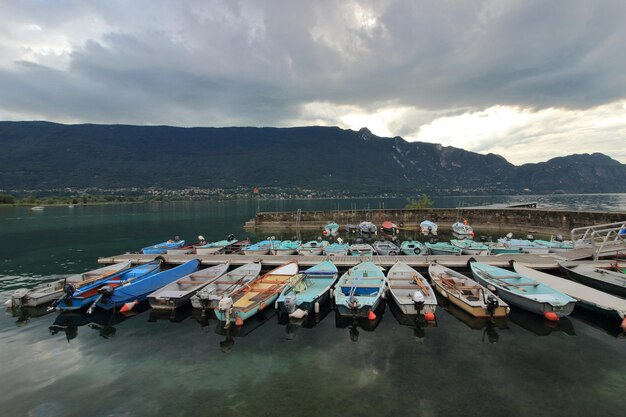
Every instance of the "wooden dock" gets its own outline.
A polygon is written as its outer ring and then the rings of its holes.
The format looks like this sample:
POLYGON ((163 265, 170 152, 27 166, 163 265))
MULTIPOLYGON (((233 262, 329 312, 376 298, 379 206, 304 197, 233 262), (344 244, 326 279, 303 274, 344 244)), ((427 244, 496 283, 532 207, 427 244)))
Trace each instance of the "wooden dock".
POLYGON ((558 268, 558 261, 563 260, 553 254, 547 255, 525 254, 510 254, 479 256, 462 255, 458 256, 447 255, 413 256, 402 255, 396 256, 311 256, 289 255, 285 256, 267 255, 197 255, 193 254, 173 255, 152 255, 133 253, 127 253, 119 255, 99 258, 98 262, 102 264, 109 264, 127 261, 137 264, 151 261, 158 257, 163 257, 168 264, 181 264, 193 259, 199 259, 202 265, 214 265, 228 262, 234 266, 255 262, 260 262, 264 265, 269 266, 281 265, 295 259, 302 266, 312 266, 325 260, 332 260, 338 268, 348 268, 356 265, 361 262, 370 260, 383 267, 390 267, 398 261, 402 261, 413 267, 422 268, 427 268, 431 262, 436 262, 449 268, 462 268, 467 267, 468 261, 473 258, 480 262, 499 267, 510 267, 512 261, 520 262, 535 269, 548 270, 558 268))

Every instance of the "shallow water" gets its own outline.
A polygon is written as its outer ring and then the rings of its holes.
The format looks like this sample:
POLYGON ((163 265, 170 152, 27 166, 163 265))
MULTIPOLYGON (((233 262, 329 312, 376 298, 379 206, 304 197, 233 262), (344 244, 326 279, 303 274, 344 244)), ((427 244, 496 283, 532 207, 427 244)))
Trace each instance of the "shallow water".
MULTIPOLYGON (((626 402, 626 341, 616 324, 580 311, 554 326, 535 316, 516 309, 508 320, 494 324, 470 318, 441 301, 436 326, 421 327, 401 316, 391 304, 380 306, 376 322, 354 322, 340 318, 328 305, 317 318, 312 317, 301 323, 284 323, 271 311, 228 333, 216 322, 188 309, 174 316, 156 314, 143 304, 131 317, 101 313, 89 316, 28 311, 14 316, 10 310, 0 317, 0 416, 153 416, 215 415, 226 416, 411 416, 622 415, 626 402)), ((177 234, 189 240, 200 233, 210 240, 221 239, 231 232, 243 237, 242 225, 259 208, 256 202, 202 202, 106 206, 46 208, 41 214, 20 208, 0 209, 0 238, 10 243, 0 259, 0 301, 6 300, 13 289, 55 279, 60 275, 96 268, 96 257, 134 250, 177 234)), ((347 208, 356 203, 359 208, 378 208, 381 200, 261 201, 260 210, 347 208)), ((556 197, 543 204, 589 209, 606 209, 606 201, 612 200, 611 209, 626 210, 626 194, 610 196, 556 197)), ((503 202, 481 196, 465 205, 503 202)), ((403 207, 404 200, 385 200, 385 208, 403 207)), ((452 199, 436 200, 437 206, 457 205, 452 199)), ((508 197, 510 201, 520 201, 522 197, 508 197)))

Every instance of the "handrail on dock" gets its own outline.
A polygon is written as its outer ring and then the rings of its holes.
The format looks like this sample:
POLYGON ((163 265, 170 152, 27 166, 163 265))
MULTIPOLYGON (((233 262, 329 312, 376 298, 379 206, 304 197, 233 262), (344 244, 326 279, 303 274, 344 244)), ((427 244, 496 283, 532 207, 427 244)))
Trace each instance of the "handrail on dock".
POLYGON ((605 250, 622 250, 626 249, 626 221, 612 223, 575 228, 571 230, 571 238, 575 245, 577 241, 587 242, 591 240, 593 258, 596 262, 601 252, 605 250))

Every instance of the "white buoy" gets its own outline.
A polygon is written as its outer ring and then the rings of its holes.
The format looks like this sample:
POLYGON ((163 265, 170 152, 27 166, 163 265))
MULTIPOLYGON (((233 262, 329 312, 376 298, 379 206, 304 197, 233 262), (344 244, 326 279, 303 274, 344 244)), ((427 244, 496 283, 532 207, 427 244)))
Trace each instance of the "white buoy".
POLYGON ((320 307, 319 302, 315 302, 314 307, 314 311, 316 314, 320 312, 320 307))
POLYGON ((274 306, 276 310, 278 310, 278 300, 277 301, 276 299, 275 304, 274 306))
POLYGON ((329 295, 331 299, 334 298, 335 294, 334 295, 334 290, 332 287, 329 292, 329 295))

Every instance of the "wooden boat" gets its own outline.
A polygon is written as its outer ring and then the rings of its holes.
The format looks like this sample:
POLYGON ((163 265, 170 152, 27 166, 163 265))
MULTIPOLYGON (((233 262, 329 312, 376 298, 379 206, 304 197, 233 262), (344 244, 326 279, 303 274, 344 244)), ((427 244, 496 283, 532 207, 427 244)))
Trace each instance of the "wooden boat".
POLYGON ((288 255, 297 253, 297 252, 301 245, 301 241, 298 240, 294 241, 288 240, 284 240, 286 241, 281 241, 278 245, 274 247, 270 250, 270 254, 275 255, 288 255))
POLYGON ((335 223, 336 222, 331 222, 324 227, 324 231, 326 236, 335 236, 338 234, 339 228, 339 224, 335 223))
POLYGON ((214 310, 217 317, 220 321, 234 322, 238 325, 242 325, 244 321, 273 304, 289 280, 291 278, 298 273, 298 266, 297 262, 293 261, 275 269, 250 282, 236 291, 229 297, 225 297, 220 300, 217 308, 214 310))
POLYGON ((324 248, 323 251, 327 256, 345 256, 347 255, 349 251, 350 245, 346 243, 340 243, 336 242, 329 245, 324 248))
POLYGON ((238 240, 231 244, 224 246, 216 253, 221 254, 237 254, 242 253, 243 249, 251 245, 251 241, 247 238, 242 240, 238 240))
POLYGON ((358 229, 359 233, 364 234, 376 234, 377 232, 377 226, 373 224, 374 223, 367 221, 363 221, 365 222, 361 222, 358 226, 358 229))
POLYGON ((453 245, 461 248, 462 254, 471 255, 490 255, 490 250, 488 246, 480 242, 476 242, 471 240, 458 240, 454 239, 449 242, 453 245))
POLYGON ((185 240, 168 240, 168 241, 157 244, 141 249, 141 253, 146 254, 166 254, 167 250, 179 248, 185 245, 185 240))
POLYGON ((334 288, 335 302, 337 306, 337 310, 340 315, 349 316, 375 318, 373 311, 379 304, 385 291, 386 279, 381 269, 371 261, 360 263, 343 274, 334 288))
POLYGON ((453 223, 451 227, 453 236, 460 240, 465 239, 472 239, 474 236, 474 232, 471 226, 465 221, 461 222, 457 222, 453 223))
POLYGON ((426 279, 414 269, 402 262, 396 262, 387 273, 387 279, 390 295, 404 314, 411 315, 423 315, 427 320, 431 321, 435 319, 435 312, 437 305, 435 293, 426 279))
POLYGON ((547 285, 576 299, 579 305, 608 316, 621 320, 621 327, 626 330, 626 299, 614 296, 582 284, 541 272, 528 267, 518 262, 514 262, 514 268, 517 273, 528 277, 547 285))
POLYGON ((88 283, 77 288, 72 283, 64 287, 64 295, 52 305, 61 310, 76 310, 88 307, 92 305, 94 300, 100 296, 104 287, 113 288, 123 285, 132 280, 149 277, 158 273, 161 267, 161 261, 157 260, 128 269, 122 271, 111 276, 88 283))
POLYGON ((567 274, 570 279, 593 288, 622 297, 626 297, 626 274, 597 267, 593 264, 582 264, 560 263, 560 268, 567 274))
POLYGON ((378 255, 385 255, 394 256, 400 254, 400 249, 397 245, 390 241, 383 240, 373 242, 372 246, 378 255))
POLYGON ((192 307, 200 309, 208 309, 212 310, 218 307, 219 300, 225 297, 229 297, 235 292, 250 282, 258 278, 261 270, 261 263, 249 263, 241 266, 221 276, 198 291, 191 299, 192 307))
POLYGON ((65 286, 70 283, 75 289, 96 281, 106 279, 130 267, 130 261, 126 261, 120 263, 103 267, 83 273, 74 275, 55 281, 39 285, 32 288, 22 288, 15 290, 12 294, 12 298, 7 302, 7 306, 15 308, 22 307, 35 307, 47 304, 59 299, 63 295, 65 286))
POLYGON ((176 267, 152 275, 139 277, 127 280, 122 285, 116 286, 106 286, 101 289, 99 299, 93 301, 93 305, 106 310, 110 310, 124 307, 127 303, 133 305, 146 300, 148 295, 181 278, 197 271, 200 263, 196 258, 176 267))
POLYGON ((300 318, 307 314, 320 311, 320 304, 329 299, 330 290, 332 286, 336 281, 338 277, 338 271, 335 265, 330 261, 324 261, 296 275, 289 281, 280 294, 277 300, 277 307, 279 311, 286 313, 293 317, 300 318))
POLYGON ((273 248, 278 246, 282 242, 271 239, 265 240, 251 245, 247 247, 242 249, 243 253, 246 255, 264 255, 269 253, 273 248))
POLYGON ((190 302, 191 297, 204 287, 217 279, 224 274, 225 274, 229 267, 229 263, 224 263, 191 273, 167 285, 148 295, 148 301, 153 309, 162 310, 174 310, 190 302))
POLYGON ((567 316, 573 311, 576 300, 546 285, 520 274, 478 262, 472 262, 471 267, 474 278, 481 284, 493 292, 509 304, 516 306, 537 314, 543 315, 548 319, 554 321, 561 317, 567 316))
POLYGON ((509 310, 507 303, 501 300, 489 290, 468 277, 451 269, 435 263, 432 263, 429 267, 429 274, 436 290, 453 304, 457 306, 474 317, 481 318, 495 317, 494 318, 506 317, 509 310))
POLYGON ((462 255, 462 250, 458 247, 449 243, 443 242, 438 242, 434 243, 426 242, 425 245, 429 250, 432 255, 462 255))
POLYGON ((329 245, 329 241, 320 241, 314 240, 305 243, 301 245, 298 249, 298 254, 303 255, 322 255, 323 249, 329 245))
POLYGON ((400 247, 401 251, 404 255, 421 255, 425 256, 429 254, 429 250, 422 242, 415 240, 408 240, 402 242, 400 247))
POLYGON ((374 250, 372 246, 368 244, 360 243, 357 243, 350 245, 349 249, 350 253, 350 255, 355 256, 373 256, 374 252, 374 250))
POLYGON ((236 243, 238 240, 233 237, 228 236, 230 237, 227 239, 209 243, 202 245, 195 245, 195 253, 199 255, 205 255, 214 254, 220 251, 226 247, 236 243))
POLYGON ((420 229, 422 234, 426 236, 431 235, 437 235, 438 229, 438 228, 437 224, 429 220, 425 220, 420 223, 420 229))

